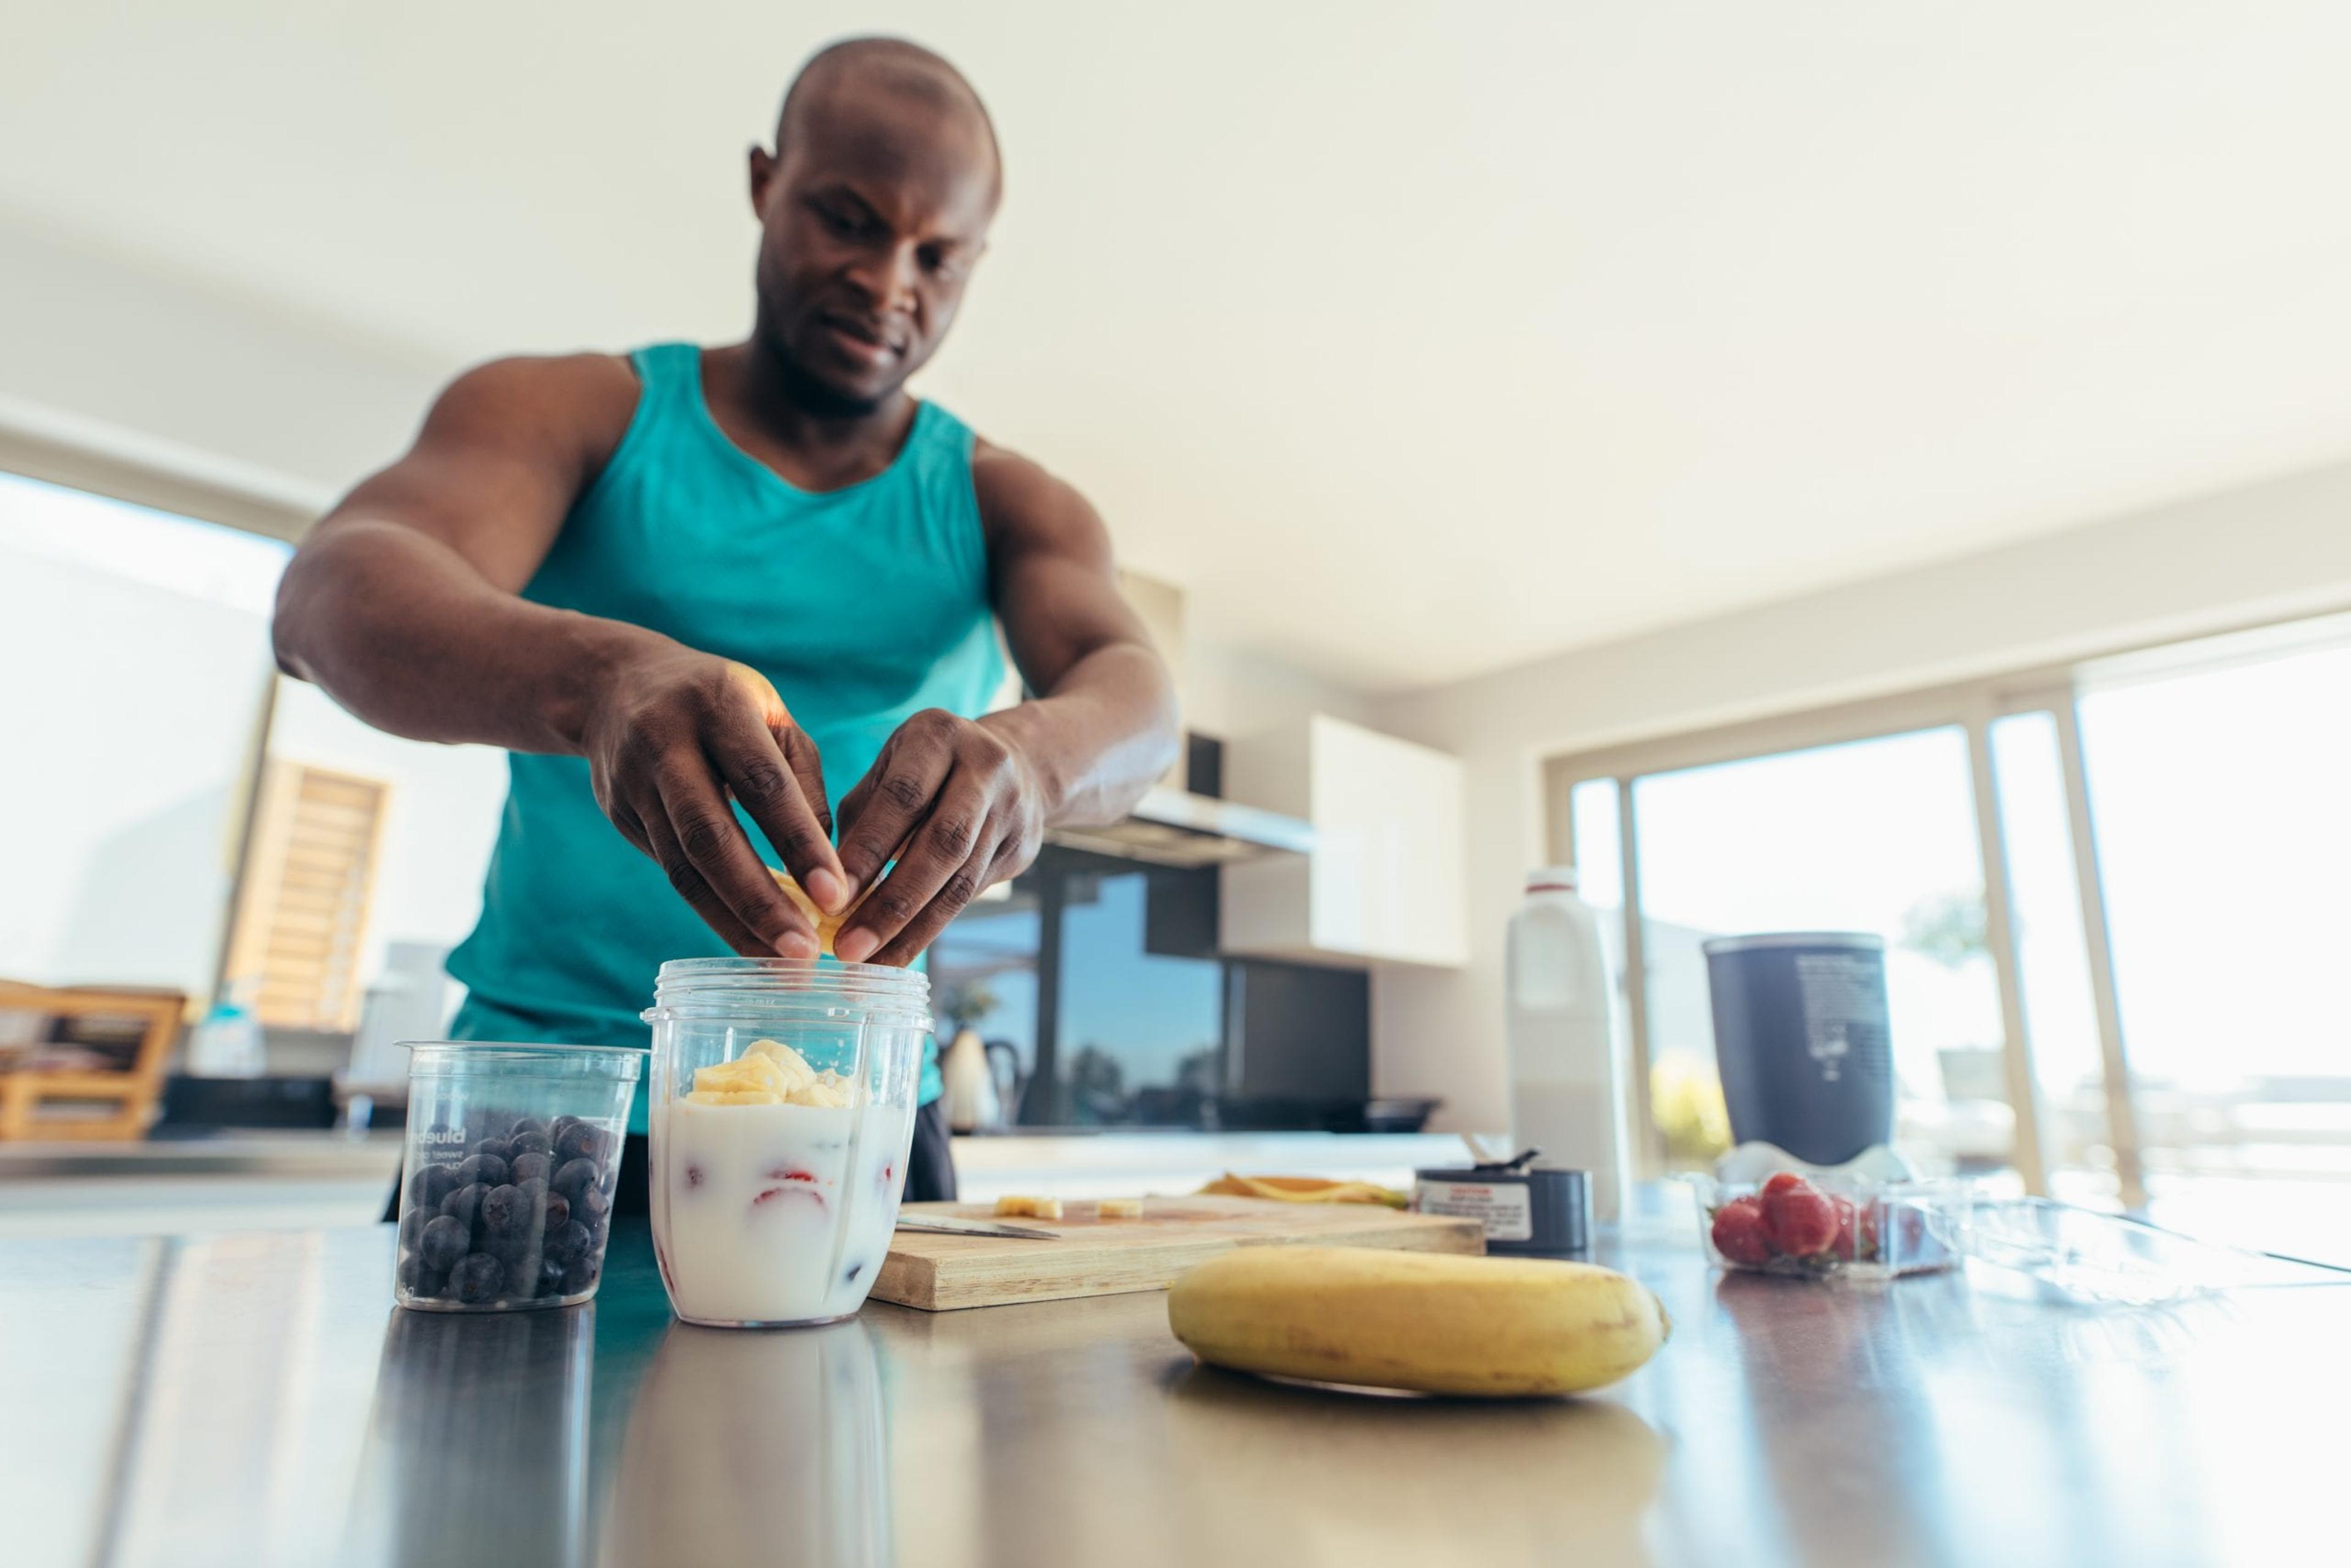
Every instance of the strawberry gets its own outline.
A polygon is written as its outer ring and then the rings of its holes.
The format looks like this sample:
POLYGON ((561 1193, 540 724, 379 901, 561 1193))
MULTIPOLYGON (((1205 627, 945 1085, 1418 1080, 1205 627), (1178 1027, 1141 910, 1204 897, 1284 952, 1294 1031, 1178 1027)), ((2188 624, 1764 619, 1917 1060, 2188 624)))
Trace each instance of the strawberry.
POLYGON ((1710 1229, 1711 1241, 1719 1253, 1730 1263, 1758 1268, 1769 1260, 1772 1249, 1761 1198, 1750 1196, 1733 1199, 1715 1210, 1710 1229))
POLYGON ((1773 1190, 1768 1182, 1761 1201, 1765 1223, 1771 1240, 1780 1250, 1792 1257, 1808 1257, 1826 1250, 1837 1240, 1840 1217, 1828 1197, 1800 1179, 1773 1190))
POLYGON ((1761 1195, 1766 1197, 1807 1185, 1802 1176, 1794 1172, 1783 1171, 1772 1176, 1762 1185, 1761 1195))

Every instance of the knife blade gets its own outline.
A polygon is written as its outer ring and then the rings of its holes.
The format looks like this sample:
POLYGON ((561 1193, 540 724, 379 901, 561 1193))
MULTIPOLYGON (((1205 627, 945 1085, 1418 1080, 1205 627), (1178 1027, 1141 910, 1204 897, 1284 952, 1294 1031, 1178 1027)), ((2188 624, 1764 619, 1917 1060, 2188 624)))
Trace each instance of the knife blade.
POLYGON ((1030 1239, 1061 1239, 1060 1233, 996 1222, 945 1217, 909 1218, 902 1214, 896 1221, 896 1229, 956 1235, 995 1237, 1030 1239))

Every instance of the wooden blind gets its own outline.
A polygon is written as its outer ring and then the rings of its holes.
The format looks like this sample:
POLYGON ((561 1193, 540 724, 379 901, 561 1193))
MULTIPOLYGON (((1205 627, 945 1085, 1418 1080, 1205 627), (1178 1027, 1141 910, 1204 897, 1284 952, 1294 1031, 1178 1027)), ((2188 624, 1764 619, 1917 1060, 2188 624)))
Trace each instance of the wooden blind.
POLYGON ((360 999, 359 965, 369 918, 390 785, 385 781, 273 758, 266 771, 226 971, 232 988, 243 986, 262 1022, 275 1027, 328 1030, 355 1030, 360 999))

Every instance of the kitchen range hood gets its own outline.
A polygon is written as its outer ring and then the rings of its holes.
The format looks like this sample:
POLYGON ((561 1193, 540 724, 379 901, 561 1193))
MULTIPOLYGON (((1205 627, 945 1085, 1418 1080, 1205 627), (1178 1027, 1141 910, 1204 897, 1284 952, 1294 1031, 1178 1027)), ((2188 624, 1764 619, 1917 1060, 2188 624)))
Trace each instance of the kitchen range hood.
POLYGON ((1315 847, 1315 829, 1304 821, 1215 798, 1211 795, 1161 785, 1150 790, 1125 819, 1105 827, 1049 829, 1047 841, 1071 849, 1168 867, 1186 868, 1217 865, 1280 853, 1308 853, 1315 847))

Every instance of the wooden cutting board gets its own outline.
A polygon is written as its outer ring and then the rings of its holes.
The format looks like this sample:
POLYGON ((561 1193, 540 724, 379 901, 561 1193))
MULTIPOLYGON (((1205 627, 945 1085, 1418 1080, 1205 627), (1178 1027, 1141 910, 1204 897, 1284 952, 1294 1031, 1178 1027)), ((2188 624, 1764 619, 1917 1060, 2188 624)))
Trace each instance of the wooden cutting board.
MULTIPOLYGON (((1092 1202, 1069 1201, 1063 1221, 1013 1218, 1005 1223, 1058 1232, 1060 1240, 1037 1240, 898 1231, 872 1291, 875 1300, 934 1311, 1163 1289, 1191 1264, 1240 1246, 1322 1244, 1477 1254, 1484 1251, 1483 1229, 1478 1220, 1409 1213, 1374 1205, 1314 1205, 1212 1195, 1144 1199, 1144 1216, 1134 1219, 1100 1219, 1092 1202)), ((987 1204, 907 1204, 902 1212, 982 1219, 995 1218, 987 1204)))

